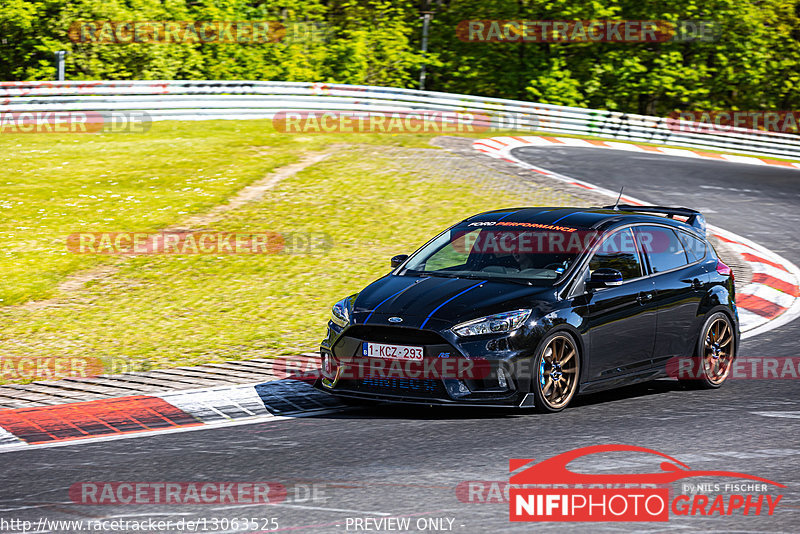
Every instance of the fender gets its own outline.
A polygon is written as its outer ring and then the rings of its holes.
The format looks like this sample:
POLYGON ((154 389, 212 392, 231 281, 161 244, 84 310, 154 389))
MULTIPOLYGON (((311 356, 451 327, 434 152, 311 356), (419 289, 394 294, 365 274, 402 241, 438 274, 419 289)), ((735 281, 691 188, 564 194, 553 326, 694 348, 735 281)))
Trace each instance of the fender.
MULTIPOLYGON (((706 293, 700 303, 698 310, 698 316, 707 317, 715 308, 720 306, 725 307, 725 311, 730 315, 728 307, 734 304, 734 297, 732 293, 728 288, 721 284, 714 284, 706 293)), ((733 321, 736 318, 731 317, 733 321)))

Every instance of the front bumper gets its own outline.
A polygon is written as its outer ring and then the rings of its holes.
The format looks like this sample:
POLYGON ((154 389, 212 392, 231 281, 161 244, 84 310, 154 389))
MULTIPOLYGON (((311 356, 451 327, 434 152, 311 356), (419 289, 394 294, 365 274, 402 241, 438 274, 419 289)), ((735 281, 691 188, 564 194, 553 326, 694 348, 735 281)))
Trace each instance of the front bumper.
POLYGON ((503 350, 487 355, 486 346, 493 340, 485 338, 471 341, 473 354, 466 354, 463 348, 435 331, 382 325, 369 327, 350 328, 344 331, 331 332, 321 346, 323 378, 316 383, 315 387, 330 394, 345 398, 396 403, 449 405, 454 406, 463 405, 493 407, 533 407, 533 397, 527 388, 508 372, 505 362, 519 355, 520 351, 503 350), (363 351, 364 343, 368 342, 423 346, 423 362, 414 362, 368 358, 363 351), (481 356, 474 356, 476 348, 484 349, 481 356))
POLYGON ((533 393, 518 393, 508 398, 491 400, 457 399, 429 396, 429 397, 394 394, 384 391, 372 393, 344 388, 329 389, 321 385, 318 380, 313 387, 336 397, 349 399, 391 403, 419 405, 464 406, 491 408, 530 408, 534 407, 533 393))

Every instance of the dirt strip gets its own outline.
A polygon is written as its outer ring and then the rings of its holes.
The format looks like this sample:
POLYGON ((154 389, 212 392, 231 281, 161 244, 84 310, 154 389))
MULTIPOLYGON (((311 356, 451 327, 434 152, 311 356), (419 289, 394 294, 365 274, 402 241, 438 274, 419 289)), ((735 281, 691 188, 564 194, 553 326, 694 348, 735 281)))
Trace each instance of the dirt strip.
MULTIPOLYGON (((238 208, 250 202, 258 201, 268 191, 282 181, 307 168, 322 161, 331 155, 333 151, 329 150, 324 152, 313 152, 305 154, 298 162, 277 169, 260 180, 243 188, 230 199, 227 204, 216 206, 206 213, 194 215, 182 222, 164 229, 165 232, 186 231, 203 229, 220 220, 225 213, 238 208)), ((56 287, 61 295, 49 299, 30 301, 14 306, 20 309, 29 310, 35 310, 51 306, 58 306, 64 295, 81 290, 86 283, 109 278, 118 272, 118 268, 113 265, 103 265, 71 274, 56 287)))

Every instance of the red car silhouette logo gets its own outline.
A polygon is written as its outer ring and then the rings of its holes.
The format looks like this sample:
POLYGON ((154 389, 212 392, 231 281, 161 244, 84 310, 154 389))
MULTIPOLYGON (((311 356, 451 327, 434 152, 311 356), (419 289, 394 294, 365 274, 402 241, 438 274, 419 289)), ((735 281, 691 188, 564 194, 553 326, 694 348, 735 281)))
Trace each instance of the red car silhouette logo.
MULTIPOLYGON (((538 484, 616 484, 620 483, 637 484, 665 484, 690 477, 729 477, 763 482, 782 488, 786 486, 768 479, 738 472, 705 470, 693 470, 685 464, 663 453, 643 447, 615 444, 591 446, 575 449, 542 461, 510 477, 510 484, 515 485, 538 484), (652 454, 668 460, 660 464, 661 472, 632 474, 591 474, 577 473, 568 469, 567 465, 577 458, 604 452, 638 452, 652 454)), ((533 459, 511 459, 509 470, 513 471, 519 467, 530 463, 533 459)))

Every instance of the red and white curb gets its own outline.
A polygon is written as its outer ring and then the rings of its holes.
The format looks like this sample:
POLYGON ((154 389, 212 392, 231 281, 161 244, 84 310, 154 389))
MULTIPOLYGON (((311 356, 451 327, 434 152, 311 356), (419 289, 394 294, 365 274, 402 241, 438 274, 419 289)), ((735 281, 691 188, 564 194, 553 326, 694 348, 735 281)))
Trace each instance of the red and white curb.
MULTIPOLYGON (((748 239, 718 227, 707 225, 708 231, 734 249, 753 270, 753 281, 737 292, 736 300, 740 321, 740 327, 743 338, 754 336, 781 326, 800 316, 800 268, 774 252, 748 239)), ((513 156, 512 150, 520 147, 564 145, 591 148, 599 147, 637 151, 658 152, 669 155, 684 155, 677 152, 695 153, 695 151, 635 145, 606 141, 599 141, 570 138, 553 138, 534 136, 482 138, 473 143, 473 148, 488 155, 560 181, 616 199, 619 193, 581 180, 576 179, 532 165, 513 156)), ((714 159, 742 163, 755 163, 744 159, 759 159, 714 153, 714 159)), ((623 194, 622 202, 642 206, 648 203, 623 194)), ((771 160, 760 160, 762 164, 778 164, 800 169, 800 163, 788 165, 784 162, 775 162, 771 160)), ((689 157, 706 157, 702 155, 710 153, 697 153, 689 157)))
POLYGON ((79 441, 83 443, 121 439, 159 433, 183 432, 224 425, 242 425, 268 420, 279 420, 324 413, 341 409, 341 404, 332 397, 316 390, 303 380, 277 380, 272 382, 172 392, 157 395, 138 395, 56 405, 0 410, 0 453, 18 450, 22 448, 63 446, 79 441))
MULTIPOLYGON (((477 150, 496 157, 496 154, 509 151, 520 146, 549 146, 599 148, 666 155, 738 163, 773 166, 800 170, 800 162, 793 162, 748 156, 711 152, 693 149, 686 149, 634 144, 630 143, 563 137, 533 136, 514 136, 512 137, 497 137, 475 141, 472 146, 477 150)), ((505 159, 508 155, 502 155, 500 159, 505 159)))

